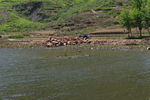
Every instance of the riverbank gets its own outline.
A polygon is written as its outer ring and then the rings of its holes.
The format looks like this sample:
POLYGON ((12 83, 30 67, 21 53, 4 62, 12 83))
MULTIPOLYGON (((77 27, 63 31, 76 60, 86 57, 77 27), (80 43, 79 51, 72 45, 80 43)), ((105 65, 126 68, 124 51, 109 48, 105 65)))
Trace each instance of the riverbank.
POLYGON ((67 45, 59 46, 48 47, 46 43, 46 39, 45 41, 0 41, 0 48, 55 48, 64 47, 69 48, 67 47, 76 48, 81 48, 98 49, 133 49, 146 50, 148 50, 146 49, 150 47, 150 40, 142 39, 87 39, 87 40, 81 43, 67 45))
POLYGON ((0 48, 44 48, 45 46, 44 47, 43 42, 38 42, 24 41, 0 41, 0 48))

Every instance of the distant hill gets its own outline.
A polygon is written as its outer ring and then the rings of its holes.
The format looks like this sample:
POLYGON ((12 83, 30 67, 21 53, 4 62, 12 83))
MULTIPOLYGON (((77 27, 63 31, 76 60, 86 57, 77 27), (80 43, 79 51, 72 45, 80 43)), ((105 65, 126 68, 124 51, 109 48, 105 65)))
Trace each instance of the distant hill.
POLYGON ((125 8, 128 3, 128 0, 0 0, 0 34, 10 32, 25 32, 33 30, 52 28, 53 29, 60 30, 61 33, 76 34, 82 32, 86 32, 86 30, 92 30, 96 28, 114 27, 118 27, 118 16, 120 12, 121 9, 125 8))

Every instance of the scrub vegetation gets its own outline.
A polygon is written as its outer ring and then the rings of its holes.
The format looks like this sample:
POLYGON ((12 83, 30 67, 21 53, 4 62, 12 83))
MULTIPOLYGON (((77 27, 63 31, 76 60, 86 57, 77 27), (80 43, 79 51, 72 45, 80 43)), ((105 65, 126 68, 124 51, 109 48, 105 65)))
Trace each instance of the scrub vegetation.
POLYGON ((121 0, 0 0, 0 34, 4 34, 10 32, 25 32, 33 30, 40 30, 49 28, 62 30, 61 31, 61 33, 66 33, 76 34, 82 32, 86 30, 90 30, 94 29, 98 27, 107 27, 118 24, 118 20, 117 17, 120 13, 120 8, 124 8, 128 3, 128 0, 127 1, 121 0))
POLYGON ((63 36, 61 37, 67 36, 69 37, 70 35, 76 37, 89 35, 90 41, 96 43, 104 44, 105 42, 109 44, 113 41, 114 44, 119 44, 120 42, 116 42, 120 40, 122 41, 130 39, 144 39, 149 42, 149 38, 150 14, 150 0, 0 0, 0 40, 4 45, 6 41, 11 44, 10 42, 19 43, 20 41, 25 42, 24 44, 41 44, 46 41, 49 36, 55 36, 53 37, 63 36), (114 41, 113 40, 118 40, 114 41))

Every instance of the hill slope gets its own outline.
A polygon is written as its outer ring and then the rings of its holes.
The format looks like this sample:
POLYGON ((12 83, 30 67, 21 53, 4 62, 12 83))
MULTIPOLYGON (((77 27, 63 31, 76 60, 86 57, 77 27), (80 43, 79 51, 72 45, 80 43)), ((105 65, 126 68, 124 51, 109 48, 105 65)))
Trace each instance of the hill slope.
POLYGON ((68 34, 73 34, 83 32, 87 32, 85 31, 90 30, 101 27, 101 28, 106 27, 110 27, 115 26, 115 28, 118 24, 118 13, 119 15, 121 9, 127 4, 128 0, 0 0, 0 16, 1 14, 0 21, 0 33, 2 34, 10 32, 25 32, 33 30, 50 28, 58 30, 60 30, 56 32, 68 34))

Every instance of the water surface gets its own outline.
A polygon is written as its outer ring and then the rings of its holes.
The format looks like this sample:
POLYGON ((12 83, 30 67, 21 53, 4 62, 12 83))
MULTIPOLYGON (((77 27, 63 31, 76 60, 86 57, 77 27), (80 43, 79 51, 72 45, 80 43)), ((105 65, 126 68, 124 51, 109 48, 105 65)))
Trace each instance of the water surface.
POLYGON ((60 48, 58 49, 0 49, 0 100, 150 100, 150 52, 119 50, 110 51, 112 50, 95 50, 85 49, 81 50, 75 49, 66 49, 60 48))

